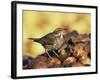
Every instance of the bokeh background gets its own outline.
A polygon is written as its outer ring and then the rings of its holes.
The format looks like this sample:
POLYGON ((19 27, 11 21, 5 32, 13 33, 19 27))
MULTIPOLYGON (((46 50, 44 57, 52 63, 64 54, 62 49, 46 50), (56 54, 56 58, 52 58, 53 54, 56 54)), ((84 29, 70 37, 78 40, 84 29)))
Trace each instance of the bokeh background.
POLYGON ((35 57, 39 55, 44 53, 45 51, 45 50, 41 44, 28 40, 28 38, 40 38, 45 35, 53 31, 57 28, 61 27, 66 28, 71 31, 74 30, 78 31, 81 34, 87 34, 91 32, 90 29, 91 31, 91 14, 87 13, 73 13, 67 12, 69 13, 65 12, 67 13, 59 12, 48 12, 36 11, 32 11, 24 10, 22 16, 23 14, 23 55, 27 55, 33 57, 35 57))

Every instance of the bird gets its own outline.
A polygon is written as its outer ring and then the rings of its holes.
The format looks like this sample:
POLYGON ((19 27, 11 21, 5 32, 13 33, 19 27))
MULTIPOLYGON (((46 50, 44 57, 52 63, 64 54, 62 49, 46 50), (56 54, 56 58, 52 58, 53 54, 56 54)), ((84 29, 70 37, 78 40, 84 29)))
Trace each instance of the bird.
POLYGON ((54 51, 57 50, 61 47, 64 42, 64 35, 65 35, 69 32, 68 29, 62 28, 58 28, 56 29, 52 32, 49 33, 40 38, 27 38, 33 41, 41 44, 45 49, 45 51, 49 57, 50 58, 52 58, 49 53, 49 51, 51 51, 58 57, 60 56, 54 51))

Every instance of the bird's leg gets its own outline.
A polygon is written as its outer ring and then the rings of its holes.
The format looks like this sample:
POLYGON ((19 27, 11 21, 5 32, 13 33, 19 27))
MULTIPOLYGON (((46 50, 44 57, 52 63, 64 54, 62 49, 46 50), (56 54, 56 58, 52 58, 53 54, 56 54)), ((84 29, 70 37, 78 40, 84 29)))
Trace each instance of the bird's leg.
POLYGON ((52 58, 46 49, 46 52, 49 58, 52 59, 52 58))
POLYGON ((53 50, 52 50, 55 54, 58 58, 60 56, 53 50))

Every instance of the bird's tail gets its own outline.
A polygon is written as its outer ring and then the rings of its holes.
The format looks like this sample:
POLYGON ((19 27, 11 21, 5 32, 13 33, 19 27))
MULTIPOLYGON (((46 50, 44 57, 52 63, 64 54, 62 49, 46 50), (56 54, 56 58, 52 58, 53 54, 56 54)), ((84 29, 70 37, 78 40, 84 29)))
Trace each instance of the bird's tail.
POLYGON ((40 40, 36 38, 27 38, 30 40, 37 42, 40 40))

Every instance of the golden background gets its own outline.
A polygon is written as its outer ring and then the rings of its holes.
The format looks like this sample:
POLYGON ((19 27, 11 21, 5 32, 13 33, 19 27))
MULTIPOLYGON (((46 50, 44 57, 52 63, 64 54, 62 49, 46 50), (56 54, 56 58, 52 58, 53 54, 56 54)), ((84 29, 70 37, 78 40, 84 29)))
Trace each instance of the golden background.
POLYGON ((36 57, 36 56, 45 52, 45 50, 41 44, 28 40, 28 38, 40 38, 45 35, 51 32, 57 28, 62 27, 69 29, 70 31, 75 30, 76 30, 81 34, 88 33, 92 32, 90 31, 91 29, 90 30, 91 22, 91 15, 88 13, 71 13, 67 12, 69 13, 57 12, 50 12, 34 11, 23 11, 23 15, 22 13, 23 19, 23 55, 27 55, 32 57, 36 57))

